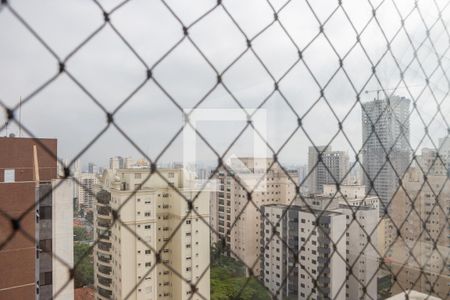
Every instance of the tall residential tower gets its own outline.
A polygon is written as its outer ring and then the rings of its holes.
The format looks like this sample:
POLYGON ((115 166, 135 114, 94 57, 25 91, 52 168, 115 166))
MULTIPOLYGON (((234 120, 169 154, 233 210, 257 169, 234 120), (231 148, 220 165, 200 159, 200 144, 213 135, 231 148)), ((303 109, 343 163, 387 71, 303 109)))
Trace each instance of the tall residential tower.
POLYGON ((362 143, 363 165, 365 177, 364 181, 367 193, 379 196, 382 202, 380 206, 380 212, 384 214, 392 197, 398 186, 399 179, 402 178, 410 162, 410 135, 409 112, 410 100, 403 97, 393 96, 387 99, 376 99, 362 104, 362 143))
POLYGON ((103 176, 102 190, 98 192, 96 209, 94 215, 96 231, 94 237, 100 239, 94 250, 96 299, 165 299, 169 300, 198 299, 210 299, 209 255, 210 244, 208 223, 209 217, 209 193, 197 191, 193 186, 194 175, 182 169, 159 169, 159 174, 150 175, 150 168, 136 168, 128 169, 106 170, 103 176), (113 224, 113 211, 117 212, 118 220, 113 224), (191 288, 191 284, 197 288, 194 292, 191 288), (195 202, 186 202, 195 198, 195 202), (190 207, 196 210, 191 212, 190 207))

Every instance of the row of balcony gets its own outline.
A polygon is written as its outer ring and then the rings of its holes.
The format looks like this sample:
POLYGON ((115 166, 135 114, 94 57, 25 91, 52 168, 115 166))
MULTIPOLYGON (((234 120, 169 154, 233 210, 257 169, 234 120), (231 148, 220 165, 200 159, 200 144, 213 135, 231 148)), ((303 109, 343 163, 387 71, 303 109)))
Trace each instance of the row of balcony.
POLYGON ((98 288, 97 290, 99 295, 105 298, 111 299, 112 297, 112 291, 99 287, 98 288))
POLYGON ((112 271, 112 268, 108 266, 100 265, 98 267, 98 271, 103 274, 108 275, 110 275, 112 271))
POLYGON ((98 215, 109 216, 111 215, 111 208, 108 206, 97 206, 97 211, 98 215))
POLYGON ((110 204, 111 198, 111 194, 108 192, 104 190, 103 190, 99 192, 98 192, 96 196, 97 200, 98 203, 107 205, 110 204))
POLYGON ((97 225, 100 227, 109 228, 109 227, 111 224, 111 222, 107 220, 98 220, 97 225))
POLYGON ((111 255, 106 256, 99 254, 97 257, 99 261, 106 263, 110 263, 112 258, 111 259, 111 255))
POLYGON ((110 240, 111 233, 109 232, 111 231, 106 231, 98 230, 97 228, 96 232, 99 239, 106 240, 110 240))
POLYGON ((105 251, 109 251, 111 247, 111 243, 107 242, 99 241, 97 245, 97 247, 101 250, 105 251))
POLYGON ((97 273, 97 278, 99 283, 104 286, 109 287, 111 286, 112 280, 111 278, 103 277, 102 275, 98 274, 97 273))

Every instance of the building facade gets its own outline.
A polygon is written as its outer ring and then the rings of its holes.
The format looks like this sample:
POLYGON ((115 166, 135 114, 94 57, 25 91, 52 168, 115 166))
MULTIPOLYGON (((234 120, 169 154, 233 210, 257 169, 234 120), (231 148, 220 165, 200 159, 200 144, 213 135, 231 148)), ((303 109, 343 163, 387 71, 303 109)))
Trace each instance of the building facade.
POLYGON ((373 195, 378 195, 382 202, 380 206, 380 212, 384 214, 393 195, 397 189, 399 180, 402 178, 410 162, 410 136, 409 113, 410 100, 403 97, 393 96, 385 100, 377 99, 362 104, 362 154, 364 173, 364 183, 366 187, 366 192, 373 195))
POLYGON ((77 178, 78 202, 80 207, 91 209, 93 208, 94 200, 95 198, 94 187, 98 182, 98 175, 95 173, 79 173, 76 178, 77 178))
POLYGON ((403 188, 394 195, 391 206, 395 214, 391 215, 394 230, 393 234, 393 243, 387 254, 387 260, 394 272, 398 272, 398 282, 393 284, 393 292, 397 293, 403 289, 412 289, 444 299, 448 298, 450 275, 450 261, 449 257, 450 231, 448 224, 448 218, 450 210, 450 182, 448 176, 442 174, 442 168, 429 168, 425 176, 423 169, 416 167, 411 167, 405 175, 402 181, 403 188))
POLYGON ((348 154, 344 151, 332 151, 331 146, 320 146, 316 147, 310 146, 308 154, 308 166, 309 176, 308 178, 309 194, 319 194, 323 193, 323 184, 330 184, 343 183, 348 172, 349 162, 348 154))
POLYGON ((0 299, 73 299, 73 282, 69 274, 69 269, 73 267, 73 199, 72 195, 73 187, 70 179, 57 179, 57 141, 52 139, 11 138, 0 138, 0 210, 16 220, 20 219, 20 231, 14 232, 10 219, 0 218, 0 240, 5 243, 0 252, 0 264, 3 271, 0 275, 0 299))
POLYGON ((266 205, 262 208, 265 218, 262 222, 263 252, 261 267, 261 278, 268 289, 280 299, 377 299, 377 275, 379 260, 378 247, 379 199, 375 197, 365 197, 365 186, 342 186, 338 194, 335 185, 324 185, 325 194, 296 200, 296 205, 291 206, 276 204, 266 205))
POLYGON ((438 152, 442 159, 446 161, 447 162, 447 166, 448 176, 450 176, 450 132, 448 135, 440 139, 439 140, 439 148, 438 152))
POLYGON ((258 276, 260 272, 261 244, 261 214, 260 207, 269 204, 288 204, 294 200, 296 193, 295 185, 297 178, 286 174, 277 163, 273 164, 273 159, 243 158, 235 159, 240 161, 231 161, 229 171, 223 170, 219 171, 216 177, 218 185, 216 194, 213 198, 216 203, 212 205, 215 209, 211 218, 215 227, 212 237, 214 243, 221 242, 227 250, 227 254, 243 262, 249 271, 258 276))
POLYGON ((262 207, 266 220, 262 223, 264 247, 261 265, 262 270, 261 277, 266 287, 279 299, 345 299, 345 277, 342 273, 345 267, 346 239, 342 238, 345 234, 345 215, 334 211, 321 211, 311 210, 305 207, 293 206, 289 208, 285 205, 272 204, 262 207), (272 224, 276 224, 275 228, 272 224))
POLYGON ((94 216, 96 229, 95 233, 101 242, 95 247, 95 281, 98 299, 192 299, 210 299, 209 267, 209 253, 210 245, 208 224, 209 216, 209 193, 200 192, 192 188, 195 176, 181 169, 160 169, 163 178, 156 174, 147 179, 150 173, 149 168, 134 168, 105 171, 102 184, 103 190, 98 193, 97 207, 94 216), (188 203, 179 193, 188 199, 196 199, 192 206, 196 213, 190 212, 188 203), (113 222, 112 211, 118 211, 119 222, 113 222), (197 288, 196 293, 191 289, 191 283, 197 288), (174 186, 169 187, 168 181, 174 186))

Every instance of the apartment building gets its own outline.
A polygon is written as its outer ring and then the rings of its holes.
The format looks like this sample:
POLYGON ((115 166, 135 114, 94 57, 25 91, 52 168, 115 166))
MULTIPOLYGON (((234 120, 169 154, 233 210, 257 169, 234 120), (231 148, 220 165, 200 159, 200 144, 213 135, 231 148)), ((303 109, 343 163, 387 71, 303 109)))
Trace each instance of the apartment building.
POLYGON ((398 186, 399 179, 401 179, 409 165, 411 153, 410 148, 410 135, 409 112, 410 100, 403 97, 393 96, 387 99, 375 99, 362 104, 362 156, 364 172, 364 183, 366 187, 366 192, 375 195, 379 196, 382 202, 380 208, 381 215, 386 214, 385 209, 390 201, 398 186))
POLYGON ((109 169, 114 170, 119 169, 123 169, 125 166, 125 160, 123 157, 119 156, 114 156, 116 157, 111 157, 109 160, 109 169))
POLYGON ((95 197, 94 191, 94 187, 98 182, 98 175, 95 173, 78 173, 76 179, 77 179, 78 199, 79 206, 85 208, 92 209, 95 197))
POLYGON ((331 146, 320 146, 316 147, 310 146, 308 154, 308 172, 309 170, 308 185, 310 194, 319 194, 323 193, 323 184, 330 184, 343 183, 345 177, 348 172, 349 162, 348 154, 344 151, 332 151, 331 146))
POLYGON ((342 185, 338 193, 335 185, 324 185, 324 194, 305 198, 297 198, 294 206, 276 204, 266 205, 262 208, 265 218, 262 222, 262 241, 263 253, 261 265, 261 278, 268 289, 280 299, 292 298, 307 299, 375 299, 377 295, 377 274, 379 258, 378 249, 380 247, 378 239, 379 209, 379 198, 365 195, 365 187, 358 185, 342 185))
POLYGON ((72 195, 73 189, 72 182, 68 179, 63 180, 57 178, 57 163, 55 158, 57 154, 57 139, 7 138, 1 137, 0 142, 0 210, 15 220, 20 219, 20 231, 14 231, 10 219, 0 217, 0 241, 5 244, 0 250, 0 263, 3 271, 0 275, 0 299, 73 299, 73 282, 69 274, 69 269, 73 267, 73 199, 72 195))
POLYGON ((286 205, 271 204, 263 207, 263 212, 267 219, 262 223, 264 245, 263 256, 261 264, 262 271, 261 276, 267 288, 280 299, 292 298, 303 299, 345 299, 346 290, 345 285, 346 278, 343 272, 345 265, 346 241, 345 236, 346 220, 344 215, 336 211, 320 211, 298 206, 291 206, 288 211, 286 205), (280 238, 274 236, 274 229, 280 234, 280 238), (275 228, 272 224, 276 224, 275 228))
POLYGON ((148 180, 149 168, 136 168, 129 169, 106 170, 102 178, 102 189, 98 194, 95 215, 95 237, 101 239, 95 249, 95 282, 98 299, 190 299, 210 299, 209 267, 210 231, 207 223, 209 219, 209 193, 193 189, 195 176, 182 169, 159 169, 163 177, 153 174, 148 180), (191 213, 188 204, 181 194, 188 199, 197 198, 191 204, 198 214, 191 213), (113 223, 112 211, 118 211, 119 222, 113 223), (191 284, 197 288, 196 293, 191 289, 191 284), (172 184, 172 189, 166 181, 172 184))
POLYGON ((261 241, 261 215, 260 206, 271 204, 288 204, 294 200, 296 193, 296 172, 287 174, 283 171, 278 163, 273 164, 273 160, 268 158, 235 158, 230 163, 228 168, 230 173, 223 169, 217 173, 218 190, 214 198, 215 204, 211 206, 215 209, 212 223, 215 232, 212 236, 213 242, 223 242, 228 250, 228 255, 236 258, 243 262, 257 277, 260 273, 261 241), (253 190, 251 194, 246 193, 253 190))
POLYGON ((425 293, 437 296, 444 299, 448 297, 448 282, 450 281, 449 254, 450 233, 448 223, 448 217, 450 210, 450 182, 447 175, 442 175, 442 168, 431 168, 426 176, 419 167, 411 167, 405 175, 402 181, 403 188, 394 195, 391 205, 393 213, 391 217, 395 227, 400 229, 393 232, 395 242, 387 254, 389 263, 394 272, 398 272, 398 282, 394 284, 393 291, 398 293, 402 289, 412 289, 425 293))

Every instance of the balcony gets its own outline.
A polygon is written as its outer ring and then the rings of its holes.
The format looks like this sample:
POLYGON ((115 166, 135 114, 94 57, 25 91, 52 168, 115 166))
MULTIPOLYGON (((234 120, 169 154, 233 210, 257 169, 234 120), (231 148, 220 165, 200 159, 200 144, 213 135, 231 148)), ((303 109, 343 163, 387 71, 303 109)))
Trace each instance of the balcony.
POLYGON ((110 231, 104 230, 98 230, 97 228, 96 232, 99 239, 106 240, 110 240, 110 235, 111 235, 110 231))
POLYGON ((99 265, 98 267, 98 271, 103 274, 108 275, 110 275, 112 271, 112 268, 108 266, 99 265))
POLYGON ((323 247, 322 246, 318 247, 318 249, 319 253, 324 254, 330 254, 331 251, 330 248, 327 247, 323 247))
POLYGON ((110 254, 109 256, 98 255, 97 257, 99 261, 106 263, 110 263, 111 262, 111 258, 110 254))
POLYGON ((331 241, 328 237, 324 236, 319 236, 318 241, 320 243, 325 244, 329 244, 331 241))
POLYGON ((97 211, 98 215, 109 216, 111 215, 111 208, 106 206, 107 207, 103 206, 97 206, 97 211))
POLYGON ((105 251, 109 251, 111 247, 111 243, 107 242, 99 241, 99 243, 97 245, 98 249, 105 251))
POLYGON ((98 274, 97 277, 99 283, 104 286, 109 287, 111 286, 112 280, 111 278, 107 278, 102 276, 103 275, 98 274))
POLYGON ((106 205, 110 204, 111 198, 111 197, 110 193, 104 190, 98 192, 96 196, 97 200, 97 204, 98 203, 106 205))
POLYGON ((322 257, 318 257, 318 263, 324 265, 322 264, 326 264, 330 263, 330 262, 329 258, 322 257))
POLYGON ((100 227, 109 228, 110 224, 110 222, 105 220, 98 220, 97 225, 100 227))
POLYGON ((110 290, 104 289, 100 287, 98 287, 98 294, 103 297, 105 298, 112 299, 112 292, 110 290))

